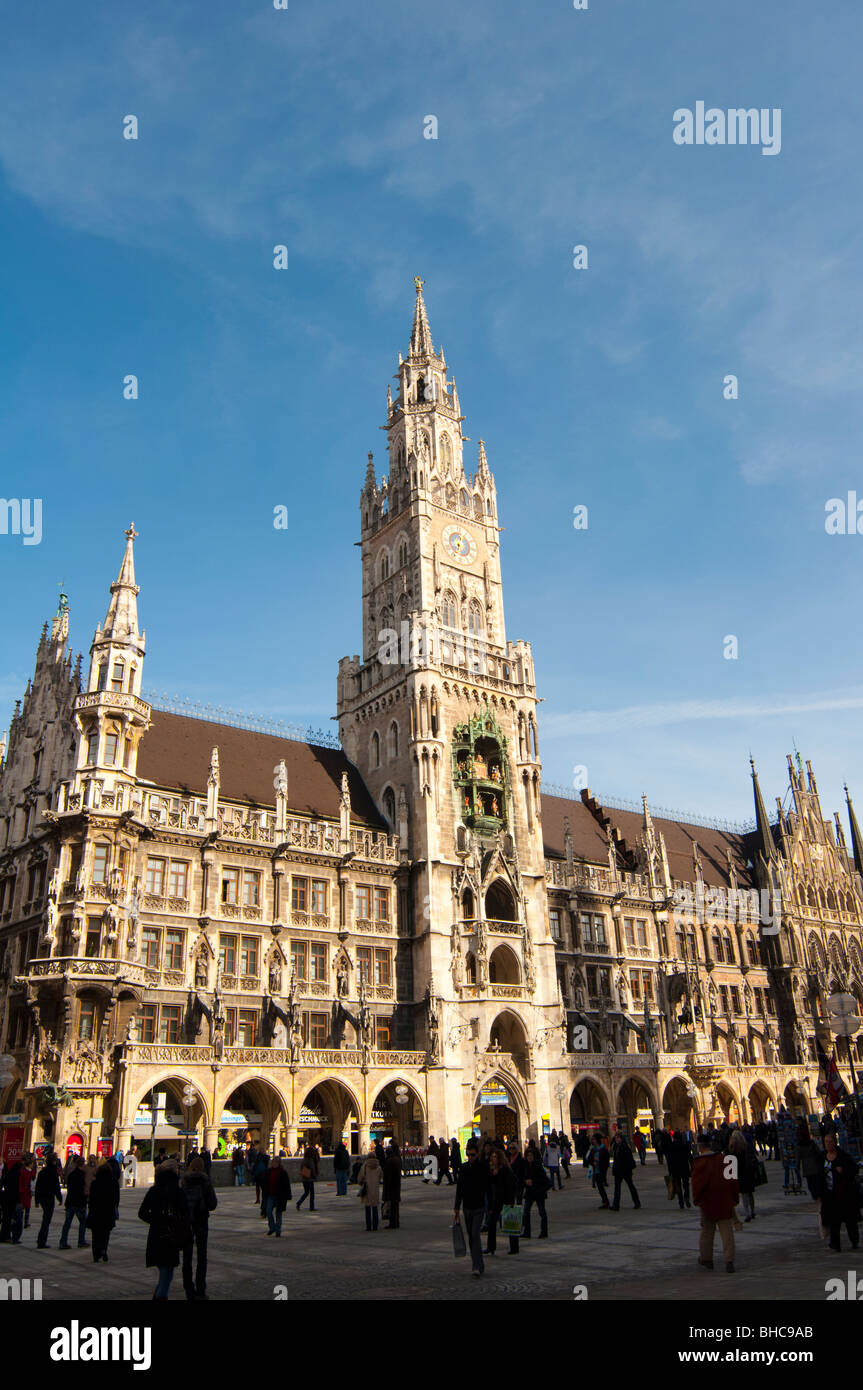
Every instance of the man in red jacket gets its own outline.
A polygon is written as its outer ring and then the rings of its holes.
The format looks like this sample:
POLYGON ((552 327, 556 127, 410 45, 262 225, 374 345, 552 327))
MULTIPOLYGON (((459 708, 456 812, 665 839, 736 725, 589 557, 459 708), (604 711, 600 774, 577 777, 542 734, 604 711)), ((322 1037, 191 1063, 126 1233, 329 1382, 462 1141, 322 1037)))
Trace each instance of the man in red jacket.
POLYGON ((739 1186, 736 1176, 736 1159, 732 1165, 733 1157, 714 1152, 708 1136, 699 1136, 698 1145, 699 1152, 693 1163, 691 1183, 693 1203, 701 1208, 701 1227, 699 1251, 699 1264, 713 1270, 713 1253, 715 1233, 719 1229, 726 1269, 729 1273, 734 1272, 735 1246, 733 1224, 733 1211, 739 1200, 739 1186))

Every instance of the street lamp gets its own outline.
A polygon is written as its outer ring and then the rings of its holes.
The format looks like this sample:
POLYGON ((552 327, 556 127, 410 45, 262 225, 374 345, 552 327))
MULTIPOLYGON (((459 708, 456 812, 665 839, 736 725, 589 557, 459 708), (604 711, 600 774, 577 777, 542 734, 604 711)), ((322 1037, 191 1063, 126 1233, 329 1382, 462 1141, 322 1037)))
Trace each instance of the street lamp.
POLYGON ((567 1089, 561 1080, 557 1082, 555 1089, 555 1094, 559 1103, 560 1125, 560 1132, 563 1133, 563 1102, 567 1095, 567 1089))
POLYGON ((851 993, 838 992, 831 995, 826 1003, 834 1033, 845 1038, 854 1099, 854 1107, 858 1131, 858 1140, 863 1138, 863 1126, 861 1122, 860 1101, 850 1039, 859 1032, 863 1023, 857 1011, 857 1001, 851 993))
MULTIPOLYGON (((398 1084, 395 1089, 395 1101, 401 1108, 408 1104, 410 1098, 408 1088, 403 1084, 398 1084)), ((402 1108, 400 1111, 401 1145, 403 1152, 406 1145, 406 1116, 407 1112, 402 1108)))
POLYGON ((182 1094, 185 1110, 185 1125, 186 1133, 184 1136, 183 1157, 184 1163, 188 1153, 188 1142, 190 1131, 190 1109, 196 1098, 196 1093, 194 1087, 188 1082, 182 1094))

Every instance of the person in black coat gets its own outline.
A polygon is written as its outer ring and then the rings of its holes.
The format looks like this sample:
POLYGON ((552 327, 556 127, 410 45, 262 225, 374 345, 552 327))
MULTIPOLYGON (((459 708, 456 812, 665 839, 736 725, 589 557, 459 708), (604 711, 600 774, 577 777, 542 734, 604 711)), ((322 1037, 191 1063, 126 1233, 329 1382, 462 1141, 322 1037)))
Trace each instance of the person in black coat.
POLYGON ((74 1158, 66 1179, 66 1212, 58 1249, 69 1249, 68 1237, 73 1222, 76 1218, 78 1222, 78 1248, 87 1248, 89 1244, 86 1239, 87 1198, 85 1188, 86 1180, 84 1159, 80 1154, 74 1158))
POLYGON ((607 1190, 607 1178, 611 1157, 608 1149, 604 1143, 601 1134, 597 1132, 593 1137, 592 1146, 589 1152, 594 1172, 594 1184, 601 1197, 601 1209, 609 1209, 607 1190))
POLYGON ((92 1250, 94 1262, 108 1261, 108 1245, 111 1231, 116 1223, 119 1198, 118 1184, 106 1159, 99 1166, 93 1178, 89 1191, 87 1224, 92 1234, 92 1250))
POLYGON ((619 1211, 621 1189, 622 1183, 626 1184, 632 1196, 634 1208, 638 1209, 641 1204, 631 1176, 635 1167, 635 1161, 632 1151, 621 1133, 617 1132, 614 1136, 612 1143, 611 1171, 614 1179, 614 1190, 611 1210, 619 1211))
POLYGON ((458 1222, 462 1207, 464 1208, 467 1240, 471 1255, 473 1276, 479 1277, 484 1273, 484 1267, 481 1231, 491 1189, 489 1167, 485 1160, 479 1157, 479 1147, 476 1139, 470 1138, 467 1143, 465 1152, 466 1160, 460 1171, 456 1185, 454 1212, 454 1222, 458 1222))
POLYGON ((824 1137, 824 1163, 818 1182, 819 1192, 821 1199, 821 1225, 829 1231, 829 1248, 835 1251, 841 1250, 841 1226, 845 1224, 852 1249, 857 1249, 859 1242, 860 1201, 856 1184, 857 1164, 854 1158, 838 1146, 835 1132, 827 1131, 824 1137))
POLYGON ((454 1137, 450 1142, 450 1159, 453 1175, 457 1178, 463 1161, 460 1146, 458 1139, 454 1137))
POLYGON ((333 1159, 333 1166, 336 1179, 336 1196, 347 1196, 348 1176, 351 1164, 350 1155, 343 1141, 339 1141, 335 1149, 333 1159))
POLYGON ((546 1205, 546 1195, 550 1185, 545 1168, 541 1162, 537 1150, 530 1146, 525 1157, 523 1238, 532 1238, 530 1217, 531 1208, 535 1204, 539 1212, 540 1220, 540 1229, 539 1238, 548 1238, 548 1227, 546 1205))
POLYGON ((2 1209, 2 1220, 0 1220, 0 1242, 20 1243, 23 1226, 23 1207, 20 1201, 20 1180, 23 1164, 18 1158, 5 1166, 0 1184, 0 1209, 2 1209))
POLYGON ((180 1264, 180 1256, 191 1236, 191 1224, 186 1194, 180 1186, 177 1167, 173 1161, 166 1160, 158 1167, 153 1187, 149 1189, 139 1209, 138 1217, 149 1225, 145 1258, 146 1267, 156 1267, 160 1273, 153 1299, 159 1301, 167 1301, 174 1270, 180 1264))
POLYGON ((36 1178, 34 1194, 34 1204, 42 1210, 42 1220, 37 1239, 37 1248, 47 1248, 47 1238, 54 1209, 56 1203, 62 1206, 63 1201, 59 1178, 59 1168, 53 1153, 47 1160, 36 1178))
POLYGON ((402 1164, 400 1148, 394 1139, 388 1148, 382 1168, 382 1198, 388 1205, 389 1214, 386 1229, 398 1229, 400 1224, 400 1203, 402 1172, 402 1164))
POLYGON ((281 1234, 283 1213, 292 1194, 289 1177, 279 1158, 275 1155, 270 1161, 269 1166, 261 1179, 262 1193, 261 1211, 268 1221, 268 1234, 280 1238, 281 1234))
MULTIPOLYGON (((492 1153, 490 1163, 491 1187, 490 1212, 487 1233, 487 1246, 484 1253, 494 1256, 496 1252, 496 1241, 497 1227, 501 1223, 503 1207, 515 1205, 517 1198, 517 1182, 506 1157, 502 1151, 495 1149, 492 1153)), ((518 1235, 509 1234, 509 1254, 519 1253, 519 1240, 518 1235)))
POLYGON ((507 1154, 507 1160, 516 1185, 515 1201, 519 1203, 523 1201, 525 1175, 526 1177, 526 1163, 524 1158, 520 1153, 518 1143, 513 1140, 508 1143, 507 1154))
POLYGON ((452 1175, 450 1169, 450 1152, 448 1143, 445 1138, 440 1138, 438 1142, 438 1176, 435 1185, 439 1185, 445 1175, 447 1179, 448 1185, 452 1185, 453 1181, 452 1175))
POLYGON ((190 1162, 181 1184, 188 1205, 191 1228, 191 1235, 183 1251, 183 1282, 187 1299, 206 1299, 207 1248, 210 1212, 216 1209, 218 1202, 212 1182, 205 1169, 202 1155, 197 1155, 190 1162), (197 1250, 197 1267, 193 1274, 193 1253, 197 1250))
MULTIPOLYGON (((436 1140, 431 1135, 426 1152, 428 1156, 432 1156, 436 1166, 438 1163, 438 1146, 436 1140)), ((423 1181, 427 1183, 431 1180, 429 1177, 424 1176, 423 1181)), ((436 1168, 432 1170, 436 1172, 436 1168)))
POLYGON ((681 1131, 677 1131, 673 1138, 668 1150, 667 1161, 669 1175, 675 1179, 678 1199, 680 1209, 691 1206, 690 1195, 690 1179, 692 1168, 691 1146, 681 1131))

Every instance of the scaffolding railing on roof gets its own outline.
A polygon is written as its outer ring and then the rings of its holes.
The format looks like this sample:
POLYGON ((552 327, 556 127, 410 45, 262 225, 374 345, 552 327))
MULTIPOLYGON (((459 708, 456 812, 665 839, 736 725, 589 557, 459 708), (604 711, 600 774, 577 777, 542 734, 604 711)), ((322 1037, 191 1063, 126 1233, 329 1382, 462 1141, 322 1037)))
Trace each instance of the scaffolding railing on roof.
MULTIPOLYGON (((733 834, 745 834, 757 829, 755 818, 742 821, 735 821, 667 808, 648 803, 651 814, 662 819, 714 829, 733 834)), ((610 797, 591 792, 593 798, 600 806, 643 814, 643 803, 620 797, 610 797)), ((543 793, 574 801, 581 801, 580 793, 573 788, 543 781, 540 788, 543 793)), ((775 816, 769 821, 774 826, 779 819, 775 816)))
POLYGON ((258 716, 251 712, 235 711, 222 706, 194 701, 187 697, 173 696, 166 692, 142 692, 142 698, 154 709, 161 712, 177 714, 206 721, 324 747, 340 750, 341 745, 337 736, 328 731, 258 716))

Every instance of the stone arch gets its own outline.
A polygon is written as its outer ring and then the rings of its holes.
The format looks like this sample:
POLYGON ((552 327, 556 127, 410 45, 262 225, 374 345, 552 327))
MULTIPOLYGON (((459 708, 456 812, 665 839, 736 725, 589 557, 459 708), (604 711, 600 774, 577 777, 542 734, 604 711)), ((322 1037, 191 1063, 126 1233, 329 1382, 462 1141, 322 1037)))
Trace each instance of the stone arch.
POLYGON ((574 1083, 570 1094, 569 1105, 570 1127, 587 1127, 592 1131, 597 1124, 603 1124, 608 1128, 612 1113, 612 1107, 604 1087, 593 1074, 584 1074, 574 1083))
POLYGON ((803 1082, 796 1078, 790 1078, 784 1089, 783 1098, 786 1109, 792 1114, 799 1113, 808 1114, 808 1105, 803 1082))
MULTIPOLYGON (((526 1126, 529 1113, 527 1098, 521 1084, 508 1070, 498 1069, 484 1079, 474 1092, 473 1114, 479 1113, 481 1134, 488 1132, 492 1137, 505 1135, 521 1139, 526 1126), (508 1103, 504 1105, 482 1104, 483 1094, 488 1095, 501 1087, 506 1093, 508 1103)), ((533 1125, 529 1127, 532 1134, 537 1126, 533 1125)))
POLYGON ((716 1085, 716 1101, 722 1112, 723 1117, 728 1121, 742 1123, 743 1119, 739 1098, 731 1086, 727 1081, 723 1080, 716 1085))
POLYGON ((380 1108, 379 1101, 386 1095, 391 1102, 391 1113, 396 1122, 393 1126, 393 1132, 400 1145, 422 1145, 427 1139, 427 1118, 424 1100, 418 1088, 397 1071, 376 1085, 371 1101, 372 1128, 374 1125, 374 1112, 380 1108), (409 1098, 406 1104, 399 1104, 396 1098, 397 1090, 400 1086, 406 1088, 409 1098))
POLYGON ((662 1097, 663 1122, 666 1128, 674 1130, 683 1129, 697 1130, 700 1117, 697 1112, 696 1103, 688 1091, 692 1084, 689 1078, 682 1074, 677 1074, 669 1079, 664 1086, 662 1097))
MULTIPOLYGON (((313 1137, 314 1124, 302 1124, 304 1108, 314 1112, 318 1098, 324 1107, 321 1118, 325 1121, 317 1127, 320 1137, 315 1139, 326 1152, 330 1152, 341 1137, 347 1121, 353 1116, 358 1127, 371 1118, 366 1115, 361 1099, 352 1085, 341 1076, 323 1073, 305 1086, 295 1119, 300 1139, 305 1131, 306 1141, 313 1137)), ((351 1125, 351 1146, 354 1150, 353 1129, 351 1125)))
POLYGON ((509 945, 502 943, 496 947, 489 957, 489 980, 491 984, 510 984, 515 985, 521 983, 521 967, 517 956, 509 945))
MULTIPOLYGON (((251 1070, 229 1078, 223 1084, 220 1097, 219 1112, 214 1121, 218 1125, 224 1113, 233 1109, 231 1102, 239 1092, 244 1092, 250 1103, 246 1108, 252 1114, 260 1114, 260 1120, 253 1121, 246 1127, 251 1129, 254 1137, 256 1129, 262 1144, 269 1148, 275 1133, 277 1148, 279 1140, 278 1131, 286 1128, 289 1121, 290 1110, 288 1100, 276 1084, 269 1078, 264 1078, 251 1070)), ((237 1129, 243 1126, 230 1124, 219 1128, 237 1129)))
POLYGON ((643 1075, 633 1072, 623 1078, 618 1087, 615 1102, 617 1115, 626 1118, 628 1133, 633 1134, 635 1127, 636 1111, 646 1109, 655 1115, 658 1110, 658 1098, 643 1075))
POLYGON ((489 1045, 497 1042, 500 1051, 510 1053, 514 1056, 527 1055, 528 1035, 524 1022, 516 1012, 510 1009, 505 1009, 494 1018, 489 1030, 489 1045))
POLYGON ((776 1108, 776 1100, 770 1088, 764 1080, 758 1079, 750 1089, 748 1098, 752 1117, 756 1123, 769 1120, 775 1116, 776 1108))
POLYGON ((485 915, 488 920, 514 922, 518 921, 518 907, 515 896, 510 886, 502 878, 495 878, 486 890, 485 899, 485 915))

